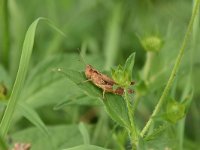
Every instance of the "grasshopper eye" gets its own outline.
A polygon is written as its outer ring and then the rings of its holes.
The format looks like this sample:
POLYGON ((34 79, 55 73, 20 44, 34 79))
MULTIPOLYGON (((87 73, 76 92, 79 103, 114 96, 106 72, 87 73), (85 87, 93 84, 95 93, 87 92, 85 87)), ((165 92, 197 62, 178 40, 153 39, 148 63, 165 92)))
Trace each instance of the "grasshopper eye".
POLYGON ((102 82, 100 83, 105 84, 105 81, 103 80, 100 81, 102 82))

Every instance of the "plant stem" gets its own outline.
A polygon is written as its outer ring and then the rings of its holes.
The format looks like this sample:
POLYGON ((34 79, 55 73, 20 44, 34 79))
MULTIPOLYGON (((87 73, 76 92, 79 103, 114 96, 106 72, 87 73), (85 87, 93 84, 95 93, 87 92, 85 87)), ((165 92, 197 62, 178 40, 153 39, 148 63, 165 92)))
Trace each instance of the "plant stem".
MULTIPOLYGON (((181 98, 182 102, 181 100, 182 103, 186 97, 189 93, 188 94, 187 88, 192 82, 192 74, 193 70, 194 58, 193 58, 196 46, 198 33, 199 29, 199 11, 196 16, 193 24, 192 35, 191 51, 190 56, 190 65, 188 78, 186 86, 181 98)), ((177 126, 177 130, 178 134, 177 133, 178 141, 178 149, 181 150, 183 149, 184 138, 185 126, 185 118, 180 121, 179 122, 177 126)), ((196 0, 193 0, 193 8, 192 13, 196 12, 195 11, 195 6, 197 2, 196 0)))
POLYGON ((148 130, 151 125, 153 120, 153 116, 154 116, 159 112, 164 101, 170 89, 175 78, 180 65, 180 63, 182 59, 186 45, 188 41, 190 36, 189 36, 192 30, 192 28, 194 20, 199 8, 199 4, 200 0, 197 0, 194 10, 194 13, 193 13, 190 21, 185 35, 183 41, 182 45, 179 51, 178 55, 176 59, 176 61, 170 76, 166 86, 160 98, 158 103, 155 108, 150 118, 141 132, 141 136, 144 137, 145 134, 148 130))
POLYGON ((125 99, 128 111, 128 114, 131 126, 129 129, 129 133, 131 135, 129 135, 130 137, 133 149, 135 149, 136 146, 138 142, 137 134, 136 129, 134 124, 133 115, 132 107, 130 101, 128 94, 128 89, 125 89, 125 95, 124 99, 125 99))
POLYGON ((135 112, 138 106, 140 99, 140 95, 138 95, 136 94, 134 98, 134 104, 132 109, 133 111, 133 117, 134 119, 135 112))
POLYGON ((10 47, 9 32, 9 23, 8 14, 9 16, 8 11, 8 0, 3 0, 2 5, 2 18, 3 26, 2 24, 3 38, 3 45, 2 60, 5 67, 8 67, 9 51, 10 47))
POLYGON ((144 81, 147 81, 148 79, 148 77, 151 66, 154 55, 154 53, 153 52, 149 52, 149 50, 146 54, 146 59, 145 64, 142 71, 142 76, 144 81))

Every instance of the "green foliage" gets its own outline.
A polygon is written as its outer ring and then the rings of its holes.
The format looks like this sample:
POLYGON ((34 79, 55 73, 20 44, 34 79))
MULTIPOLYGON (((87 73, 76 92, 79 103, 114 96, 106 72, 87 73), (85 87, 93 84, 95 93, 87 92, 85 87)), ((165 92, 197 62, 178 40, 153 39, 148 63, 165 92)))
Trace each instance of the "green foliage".
POLYGON ((22 131, 17 132, 13 134, 12 135, 12 140, 14 141, 26 143, 31 143, 31 149, 35 150, 39 150, 50 149, 48 150, 57 149, 63 149, 67 147, 71 147, 83 144, 83 140, 81 135, 76 125, 68 125, 70 126, 62 125, 58 125, 60 126, 50 127, 47 128, 51 136, 52 137, 48 137, 41 132, 41 131, 36 128, 31 127, 33 128, 26 129, 22 131))
POLYGON ((58 149, 117 149, 121 150, 130 149, 137 149, 141 150, 150 149, 156 150, 165 149, 198 149, 200 141, 199 118, 199 96, 200 91, 199 84, 199 54, 199 13, 198 9, 200 0, 189 1, 185 0, 163 1, 149 0, 151 1, 129 0, 125 1, 87 0, 83 1, 79 0, 58 1, 46 0, 42 6, 40 0, 28 1, 12 1, 2 0, 0 7, 0 59, 0 108, 1 124, 0 129, 2 137, 0 139, 0 149, 12 149, 15 143, 30 143, 33 150, 58 149), (124 87, 124 95, 119 95, 106 92, 103 98, 103 91, 91 82, 86 82, 84 71, 86 64, 90 64, 96 69, 114 79, 118 83, 113 85, 113 90, 124 87), (54 22, 67 36, 60 36, 49 28, 42 24, 35 34, 39 20, 44 20, 52 27, 62 34, 49 20, 41 18, 34 20, 39 16, 45 16, 54 22), (77 48, 81 48, 82 60, 77 52, 77 48), (186 27, 190 17, 190 24, 186 27))
POLYGON ((88 132, 84 124, 82 123, 79 124, 79 129, 82 135, 84 140, 84 144, 86 145, 90 144, 90 141, 88 132))
POLYGON ((111 118, 122 126, 127 127, 125 128, 130 128, 130 122, 128 114, 128 112, 125 101, 123 99, 121 96, 108 94, 106 97, 106 100, 104 100, 104 103, 107 111, 111 118))
POLYGON ((129 127, 130 125, 129 118, 128 120, 128 115, 125 102, 124 102, 122 97, 117 95, 111 94, 106 94, 105 99, 102 98, 103 91, 90 82, 83 82, 87 79, 86 78, 83 72, 82 73, 74 70, 65 70, 65 72, 61 71, 64 75, 72 81, 77 85, 78 85, 81 90, 90 97, 93 97, 95 101, 103 101, 103 102, 108 113, 114 121, 125 127, 129 127))
POLYGON ((6 144, 2 137, 0 137, 0 149, 3 150, 7 150, 8 149, 6 144))
POLYGON ((160 135, 161 133, 162 132, 168 128, 169 126, 169 124, 165 123, 162 125, 161 125, 153 130, 151 134, 147 135, 144 139, 147 141, 152 140, 159 137, 159 133, 160 135))
MULTIPOLYGON (((18 100, 21 93, 22 89, 24 85, 25 79, 28 69, 28 67, 29 63, 33 48, 35 35, 36 28, 40 20, 46 20, 43 18, 39 18, 33 22, 30 26, 26 34, 25 40, 23 45, 21 58, 18 71, 14 85, 13 89, 12 90, 8 105, 7 106, 3 117, 0 126, 0 133, 3 138, 7 133, 11 122, 11 120, 17 104, 17 100, 18 100)), ((59 30, 54 27, 55 29, 59 31, 59 30)))
POLYGON ((27 34, 24 43, 23 48, 22 52, 23 51, 20 64, 19 67, 18 75, 17 75, 15 84, 14 85, 10 98, 5 114, 1 122, 0 128, 1 132, 1 135, 4 137, 6 134, 10 125, 12 114, 13 116, 14 111, 16 106, 17 100, 19 96, 24 83, 26 74, 28 69, 28 66, 34 42, 35 32, 38 22, 41 19, 38 19, 32 24, 27 32, 27 34))
POLYGON ((120 65, 114 70, 112 70, 112 77, 114 81, 122 87, 126 87, 126 88, 130 86, 132 81, 132 72, 135 60, 135 53, 132 53, 127 59, 125 64, 124 67, 120 66, 120 65))
POLYGON ((26 104, 24 103, 19 103, 18 105, 18 109, 19 109, 21 114, 37 127, 39 128, 37 129, 41 129, 39 130, 45 134, 45 135, 49 135, 49 133, 45 125, 41 119, 40 118, 36 111, 32 108, 26 104))

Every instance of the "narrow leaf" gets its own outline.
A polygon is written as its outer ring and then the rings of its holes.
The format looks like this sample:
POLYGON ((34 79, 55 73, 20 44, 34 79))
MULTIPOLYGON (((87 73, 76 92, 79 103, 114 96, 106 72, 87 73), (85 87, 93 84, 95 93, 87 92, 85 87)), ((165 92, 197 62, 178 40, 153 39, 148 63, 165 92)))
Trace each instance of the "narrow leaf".
MULTIPOLYGON (((38 18, 31 24, 26 33, 25 39, 23 45, 21 57, 19 65, 19 67, 16 78, 11 94, 8 105, 7 106, 2 120, 0 126, 0 133, 4 138, 7 133, 9 129, 13 114, 15 110, 17 104, 17 100, 18 100, 21 93, 22 89, 24 85, 25 79, 27 73, 30 60, 33 48, 35 35, 36 29, 38 24, 40 20, 48 20, 44 18, 38 18)), ((57 30, 59 30, 58 28, 57 30)))
POLYGON ((121 17, 123 13, 122 12, 122 7, 121 3, 116 3, 114 10, 113 8, 113 13, 110 20, 109 21, 108 28, 107 26, 107 31, 105 39, 105 44, 104 51, 106 60, 105 64, 106 70, 110 69, 114 64, 116 60, 117 56, 117 55, 119 52, 119 46, 118 46, 120 42, 121 26, 121 17))
POLYGON ((81 122, 79 125, 79 129, 82 135, 84 140, 84 144, 89 145, 90 144, 90 140, 88 132, 85 125, 81 122))
POLYGON ((49 133, 45 125, 35 110, 31 108, 28 104, 23 103, 19 103, 18 106, 19 112, 33 124, 41 130, 41 132, 42 132, 47 135, 49 135, 49 133))
POLYGON ((131 82, 132 78, 132 72, 135 60, 135 52, 134 52, 127 58, 124 68, 125 72, 127 72, 129 76, 129 79, 131 82))

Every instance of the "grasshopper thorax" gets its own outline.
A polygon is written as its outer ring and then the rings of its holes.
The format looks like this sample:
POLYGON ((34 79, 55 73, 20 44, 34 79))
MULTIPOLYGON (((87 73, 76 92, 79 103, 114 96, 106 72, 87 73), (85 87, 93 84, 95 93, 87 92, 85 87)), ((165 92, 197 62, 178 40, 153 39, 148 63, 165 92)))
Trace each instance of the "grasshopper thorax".
POLYGON ((89 79, 91 79, 91 77, 94 71, 93 67, 90 65, 86 65, 85 72, 86 77, 89 79))

